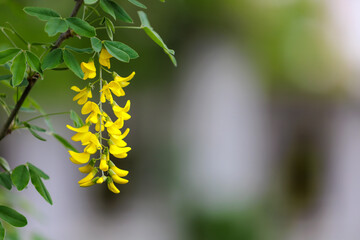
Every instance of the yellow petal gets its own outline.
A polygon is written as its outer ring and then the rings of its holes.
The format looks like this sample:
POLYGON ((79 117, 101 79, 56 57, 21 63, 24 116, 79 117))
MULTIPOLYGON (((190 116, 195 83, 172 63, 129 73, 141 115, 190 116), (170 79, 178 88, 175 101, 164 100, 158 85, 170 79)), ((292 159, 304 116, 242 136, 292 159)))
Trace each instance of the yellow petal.
POLYGON ((108 171, 109 167, 107 163, 106 159, 101 159, 99 167, 102 171, 108 171))
POLYGON ((89 126, 86 125, 79 128, 75 128, 69 125, 66 125, 67 128, 73 131, 80 133, 88 132, 89 130, 89 126))
POLYGON ((79 181, 78 180, 78 184, 82 184, 89 181, 96 175, 97 171, 96 169, 93 169, 88 175, 79 181))
POLYGON ((95 185, 95 182, 91 180, 90 181, 83 183, 79 184, 80 187, 89 187, 95 185))
POLYGON ((116 174, 117 175, 120 177, 124 177, 128 175, 129 172, 125 170, 120 169, 115 166, 112 166, 111 168, 116 174))
POLYGON ((86 165, 78 168, 79 171, 83 173, 90 173, 93 169, 93 167, 89 164, 86 165))
POLYGON ((116 194, 120 193, 120 190, 116 188, 116 187, 112 181, 110 182, 108 182, 108 189, 114 193, 116 194))
POLYGON ((74 163, 79 164, 84 164, 88 162, 90 158, 90 154, 88 153, 82 152, 84 153, 77 153, 73 151, 69 151, 69 153, 71 156, 70 161, 71 159, 74 163))
POLYGON ((96 104, 90 101, 86 102, 88 103, 85 103, 81 110, 81 112, 83 115, 87 114, 91 112, 93 108, 93 104, 96 104))
POLYGON ((78 92, 82 91, 80 89, 80 88, 77 87, 77 86, 73 86, 72 85, 71 90, 78 92))
POLYGON ((119 184, 125 184, 129 182, 127 179, 122 178, 115 174, 111 176, 114 182, 118 183, 119 184))
POLYGON ((135 72, 132 72, 129 76, 124 78, 118 75, 113 79, 116 81, 118 81, 122 82, 131 80, 134 76, 135 74, 135 72))

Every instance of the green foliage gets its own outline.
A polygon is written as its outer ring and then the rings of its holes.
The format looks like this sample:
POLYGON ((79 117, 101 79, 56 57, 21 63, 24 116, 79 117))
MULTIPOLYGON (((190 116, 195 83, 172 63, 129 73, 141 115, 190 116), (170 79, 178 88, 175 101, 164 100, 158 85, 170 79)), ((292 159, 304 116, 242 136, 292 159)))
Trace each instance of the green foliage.
POLYGON ((60 16, 60 15, 51 9, 47 8, 33 7, 25 7, 23 10, 29 15, 34 16, 43 21, 47 21, 53 18, 59 18, 60 16))
MULTIPOLYGON (((127 45, 121 42, 113 41, 104 41, 104 44, 108 51, 110 52, 109 49, 115 49, 125 52, 130 58, 131 59, 135 59, 139 57, 138 53, 133 49, 127 45)), ((114 50, 110 50, 112 51, 114 50)))
POLYGON ((12 186, 12 183, 10 174, 7 172, 4 172, 0 173, 0 185, 4 186, 6 189, 11 190, 12 186))
POLYGON ((90 48, 78 48, 66 45, 64 48, 72 51, 78 53, 85 53, 89 54, 93 53, 93 50, 90 48))
POLYGON ((35 166, 32 164, 28 162, 27 161, 27 165, 31 171, 35 172, 37 175, 45 180, 48 180, 49 178, 49 176, 40 169, 35 166))
POLYGON ((95 4, 98 0, 84 0, 84 3, 87 4, 92 5, 90 4, 95 4))
POLYGON ((32 52, 26 51, 26 60, 29 66, 34 70, 40 74, 42 74, 41 63, 38 57, 34 54, 32 52))
POLYGON ((88 37, 94 37, 96 34, 95 28, 85 21, 84 21, 79 18, 73 17, 69 17, 71 18, 67 18, 66 21, 68 25, 73 31, 81 36, 88 37))
POLYGON ((75 127, 78 128, 84 126, 84 123, 80 117, 75 111, 71 110, 70 111, 70 117, 73 121, 75 127))
POLYGON ((16 56, 12 63, 11 68, 12 78, 11 85, 15 87, 20 85, 22 82, 25 76, 26 67, 26 63, 25 56, 24 52, 21 52, 20 54, 16 56))
POLYGON ((21 214, 15 210, 11 208, 4 206, 1 205, 0 208, 0 218, 12 225, 16 227, 23 227, 27 225, 27 219, 21 214))
POLYGON ((66 50, 64 50, 63 53, 63 58, 66 65, 72 72, 80 78, 83 78, 84 76, 84 74, 79 64, 74 56, 70 51, 66 50))
POLYGON ((61 33, 67 31, 68 27, 67 23, 64 19, 58 18, 52 18, 46 23, 45 28, 45 32, 48 33, 49 36, 54 36, 58 33, 61 33))
POLYGON ((129 2, 138 7, 145 9, 147 9, 147 7, 143 4, 136 0, 128 0, 129 2))
POLYGON ((37 171, 36 172, 33 168, 29 168, 30 175, 31 179, 31 183, 33 184, 35 188, 38 192, 48 203, 52 205, 53 204, 52 199, 49 193, 41 179, 41 175, 39 175, 37 171))
POLYGON ((21 50, 16 48, 17 49, 13 48, 10 48, 12 49, 3 50, 5 51, 0 51, 0 64, 4 64, 12 60, 21 50))
POLYGON ((99 38, 94 37, 90 39, 92 48, 95 52, 100 52, 102 48, 102 45, 101 40, 97 39, 99 38))
POLYGON ((10 171, 10 167, 8 162, 7 162, 5 158, 1 157, 0 158, 0 165, 4 170, 8 172, 10 171))
POLYGON ((52 134, 56 140, 57 140, 66 148, 75 152, 78 152, 76 148, 75 148, 65 139, 59 135, 55 133, 52 133, 52 134))
POLYGON ((5 237, 5 229, 0 221, 0 240, 3 240, 5 237))
POLYGON ((57 66, 61 63, 63 62, 62 51, 61 49, 55 49, 47 54, 44 58, 42 64, 42 68, 43 70, 55 68, 57 66))
POLYGON ((20 191, 22 190, 28 185, 30 178, 29 172, 26 166, 24 165, 20 165, 13 170, 11 175, 11 179, 16 188, 20 191))

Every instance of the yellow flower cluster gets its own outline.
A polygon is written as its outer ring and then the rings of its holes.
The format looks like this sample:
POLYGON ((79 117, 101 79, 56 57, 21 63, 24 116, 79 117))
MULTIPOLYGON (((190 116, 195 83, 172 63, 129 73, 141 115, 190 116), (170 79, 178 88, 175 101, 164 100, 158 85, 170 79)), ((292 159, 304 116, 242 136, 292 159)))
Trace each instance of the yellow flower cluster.
MULTIPOLYGON (((102 70, 108 71, 104 67, 110 68, 110 59, 112 56, 103 48, 99 55, 100 71, 100 75, 99 79, 89 84, 85 88, 81 89, 76 86, 70 88, 77 93, 72 100, 83 106, 81 110, 82 115, 87 115, 84 126, 78 127, 74 127, 67 125, 68 128, 76 133, 71 139, 74 141, 81 142, 85 147, 82 153, 73 151, 69 151, 71 161, 76 164, 86 164, 78 169, 80 172, 88 174, 78 182, 81 187, 88 187, 96 184, 100 184, 106 181, 109 190, 115 193, 120 193, 119 189, 115 186, 114 182, 120 184, 126 184, 129 180, 122 178, 128 175, 128 171, 118 168, 110 159, 110 154, 117 158, 126 158, 131 149, 123 139, 130 133, 128 128, 123 132, 120 130, 124 127, 124 122, 132 117, 128 113, 130 109, 130 101, 128 100, 124 107, 120 107, 114 100, 113 95, 120 97, 125 95, 123 88, 129 85, 131 79, 135 76, 135 71, 127 77, 121 77, 113 71, 112 76, 113 80, 109 82, 105 81, 102 77, 102 70), (99 82, 100 88, 100 101, 96 103, 88 100, 92 97, 92 89, 97 82, 99 82), (112 107, 113 115, 117 118, 114 122, 109 115, 102 109, 102 103, 106 103, 107 100, 112 107), (95 131, 90 131, 93 125, 95 131), (105 128, 108 137, 106 139, 105 128), (92 154, 96 157, 91 158, 92 154)), ((88 79, 92 79, 96 77, 96 69, 94 61, 90 60, 88 63, 82 62, 80 67, 84 73, 84 80, 88 79)))

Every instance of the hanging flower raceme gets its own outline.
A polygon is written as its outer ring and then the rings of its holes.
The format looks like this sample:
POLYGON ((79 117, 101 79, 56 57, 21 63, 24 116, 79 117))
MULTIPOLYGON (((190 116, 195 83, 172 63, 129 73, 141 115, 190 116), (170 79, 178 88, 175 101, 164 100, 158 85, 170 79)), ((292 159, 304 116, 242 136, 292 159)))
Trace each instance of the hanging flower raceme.
MULTIPOLYGON (((118 168, 112 160, 111 162, 111 156, 118 158, 126 158, 131 149, 124 140, 129 132, 128 128, 124 131, 122 130, 125 121, 131 118, 129 114, 130 106, 130 100, 127 101, 124 107, 120 107, 117 103, 115 98, 125 96, 125 92, 123 88, 129 85, 131 79, 135 76, 135 71, 127 77, 121 77, 117 73, 113 72, 112 76, 113 80, 108 82, 102 79, 103 70, 105 66, 110 69, 110 59, 112 56, 104 47, 99 54, 99 78, 82 89, 76 86, 70 88, 77 93, 72 100, 82 106, 81 113, 86 116, 85 124, 77 122, 74 128, 67 124, 67 128, 75 132, 71 139, 76 142, 80 142, 84 148, 81 153, 73 150, 69 151, 71 161, 76 164, 82 164, 83 166, 79 167, 79 172, 88 174, 78 182, 79 186, 84 187, 88 187, 106 182, 108 189, 114 193, 119 193, 120 191, 115 184, 125 184, 129 181, 123 177, 128 176, 129 171, 118 168), (93 96, 91 91, 96 82, 100 85, 99 93, 100 95, 98 103, 94 101, 89 101, 93 96), (116 118, 112 120, 110 116, 103 110, 103 105, 108 102, 111 106, 116 118)), ((80 67, 84 73, 84 80, 95 78, 97 75, 95 64, 91 59, 88 63, 82 62, 80 67)))

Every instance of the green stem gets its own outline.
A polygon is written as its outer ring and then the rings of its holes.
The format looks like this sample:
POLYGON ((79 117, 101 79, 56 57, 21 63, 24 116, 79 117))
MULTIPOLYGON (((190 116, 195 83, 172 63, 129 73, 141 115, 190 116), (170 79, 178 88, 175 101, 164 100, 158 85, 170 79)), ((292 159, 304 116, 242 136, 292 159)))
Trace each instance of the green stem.
MULTIPOLYGON (((118 29, 142 29, 141 25, 140 27, 128 26, 116 26, 113 28, 118 29)), ((104 30, 107 28, 105 27, 96 27, 96 30, 104 30)))
POLYGON ((55 113, 40 115, 25 121, 25 122, 29 122, 40 118, 56 115, 69 114, 70 114, 70 112, 58 112, 60 113, 55 113))
POLYGON ((11 43, 13 46, 17 48, 16 44, 12 41, 12 40, 7 34, 5 31, 5 29, 8 29, 3 27, 1 29, 2 32, 5 36, 11 43))

